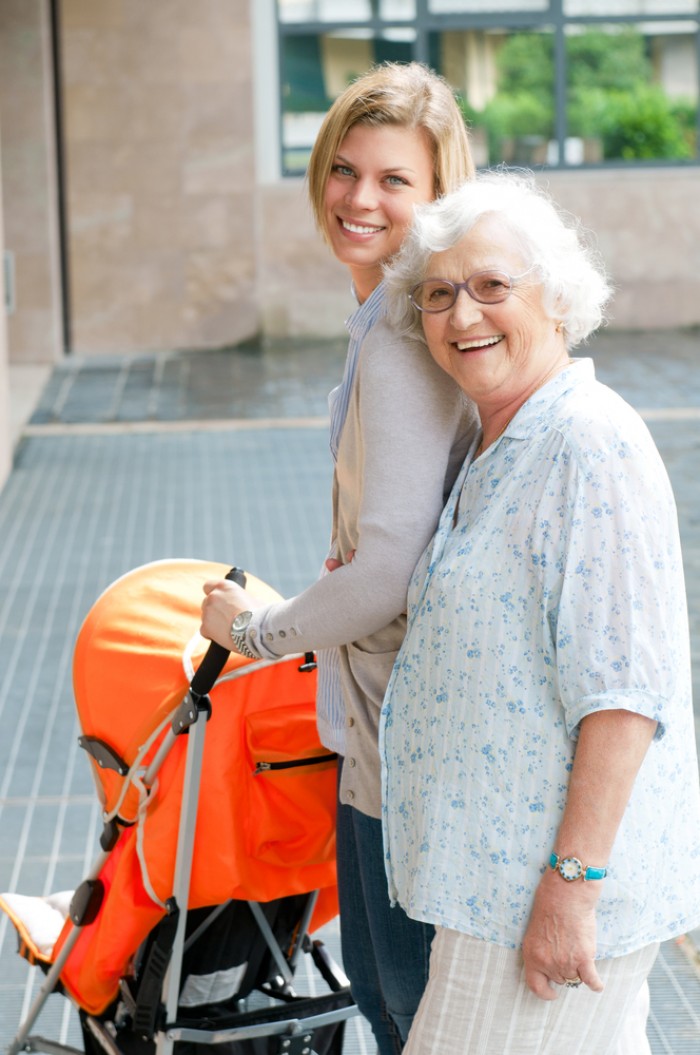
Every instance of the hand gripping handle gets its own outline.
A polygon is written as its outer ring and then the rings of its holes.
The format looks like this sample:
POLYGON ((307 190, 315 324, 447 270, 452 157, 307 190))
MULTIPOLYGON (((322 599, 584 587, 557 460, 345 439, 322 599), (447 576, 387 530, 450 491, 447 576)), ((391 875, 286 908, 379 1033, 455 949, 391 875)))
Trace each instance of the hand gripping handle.
MULTIPOLYGON (((231 652, 212 640, 199 667, 195 673, 190 685, 190 691, 194 697, 201 697, 208 694, 213 687, 231 652)), ((234 566, 227 574, 225 578, 245 588, 247 582, 245 572, 234 566)))

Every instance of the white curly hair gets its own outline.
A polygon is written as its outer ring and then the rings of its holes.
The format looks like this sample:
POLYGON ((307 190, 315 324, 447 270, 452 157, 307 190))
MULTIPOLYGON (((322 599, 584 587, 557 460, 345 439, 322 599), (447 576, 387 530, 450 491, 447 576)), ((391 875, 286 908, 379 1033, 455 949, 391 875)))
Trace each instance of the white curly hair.
POLYGON ((474 179, 436 201, 416 208, 413 223, 400 251, 385 270, 388 317, 399 331, 423 338, 420 312, 413 307, 408 296, 412 288, 426 277, 431 255, 452 248, 486 215, 499 217, 512 232, 528 268, 535 268, 542 284, 545 311, 561 323, 567 347, 572 348, 582 342, 604 322, 606 306, 613 292, 604 266, 577 218, 564 213, 536 183, 531 172, 494 170, 481 173, 474 179))

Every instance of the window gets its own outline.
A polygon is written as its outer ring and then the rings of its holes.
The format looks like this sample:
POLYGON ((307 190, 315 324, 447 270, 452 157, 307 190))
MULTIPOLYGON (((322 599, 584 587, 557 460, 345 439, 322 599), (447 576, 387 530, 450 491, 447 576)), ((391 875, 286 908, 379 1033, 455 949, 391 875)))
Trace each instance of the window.
POLYGON ((413 58, 415 31, 402 28, 374 33, 366 29, 346 28, 334 31, 297 34, 281 37, 283 172, 293 174, 305 171, 312 145, 324 116, 332 101, 356 77, 375 63, 385 61, 408 62, 413 58))
POLYGON ((484 167, 502 162, 532 166, 559 166, 699 163, 698 108, 700 37, 700 0, 277 0, 281 75, 282 169, 285 174, 303 174, 319 125, 332 101, 354 77, 381 60, 424 61, 446 77, 458 95, 471 128, 476 163, 484 167))

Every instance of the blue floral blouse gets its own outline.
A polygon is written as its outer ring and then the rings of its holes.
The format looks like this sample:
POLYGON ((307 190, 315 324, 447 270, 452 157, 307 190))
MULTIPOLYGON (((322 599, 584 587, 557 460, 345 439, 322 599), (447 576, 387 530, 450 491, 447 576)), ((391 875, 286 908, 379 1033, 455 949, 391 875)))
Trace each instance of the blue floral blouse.
POLYGON ((596 381, 591 360, 575 361, 526 402, 501 437, 478 458, 468 455, 432 541, 416 568, 409 591, 409 628, 386 693, 380 736, 383 771, 383 817, 390 892, 410 916, 513 948, 522 942, 536 888, 552 850, 564 807, 579 722, 593 711, 622 708, 656 719, 659 728, 638 776, 610 858, 598 910, 598 957, 621 955, 700 925, 700 798, 691 693, 688 624, 675 500, 662 462, 643 420, 614 392, 596 381))

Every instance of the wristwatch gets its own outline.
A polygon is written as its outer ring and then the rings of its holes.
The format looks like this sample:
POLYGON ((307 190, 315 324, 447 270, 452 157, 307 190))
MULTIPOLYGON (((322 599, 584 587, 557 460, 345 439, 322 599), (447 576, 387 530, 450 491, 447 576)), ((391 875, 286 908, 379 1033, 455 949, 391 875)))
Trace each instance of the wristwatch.
POLYGON ((572 882, 580 878, 584 881, 602 880, 607 875, 607 867, 584 866, 578 858, 573 856, 561 857, 553 852, 550 857, 549 862, 551 869, 558 872, 566 882, 572 882))
POLYGON ((251 658, 258 658, 250 649, 246 642, 246 635, 252 616, 252 611, 243 611, 236 616, 231 626, 230 634, 236 651, 242 655, 251 658))

